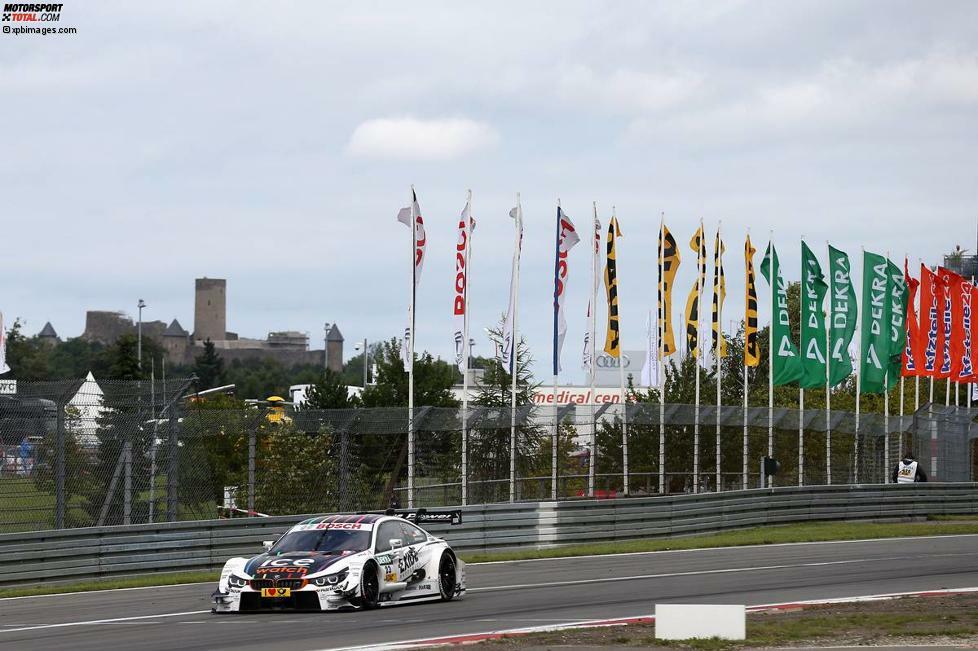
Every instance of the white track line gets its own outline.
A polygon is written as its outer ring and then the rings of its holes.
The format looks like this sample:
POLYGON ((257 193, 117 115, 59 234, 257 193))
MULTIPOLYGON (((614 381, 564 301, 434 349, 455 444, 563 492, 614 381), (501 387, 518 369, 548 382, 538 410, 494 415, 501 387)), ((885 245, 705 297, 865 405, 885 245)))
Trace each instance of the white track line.
POLYGON ((82 621, 26 626, 10 629, 0 630, 0 634, 45 629, 59 628, 79 626, 105 624, 141 620, 174 617, 210 613, 210 610, 202 610, 200 611, 192 611, 151 615, 138 616, 82 621))
MULTIPOLYGON (((389 649, 411 649, 436 646, 470 644, 504 635, 517 635, 530 633, 555 631, 576 628, 592 628, 624 625, 637 620, 654 621, 654 615, 645 614, 610 619, 588 620, 551 625, 546 625, 489 631, 477 633, 414 639, 367 645, 323 649, 319 651, 381 651, 389 649)), ((978 592, 978 587, 878 594, 853 597, 812 600, 748 606, 748 612, 756 612, 791 606, 848 603, 899 598, 900 597, 978 592)), ((844 649, 853 647, 821 647, 844 649)), ((934 645, 921 645, 933 648, 934 645)))

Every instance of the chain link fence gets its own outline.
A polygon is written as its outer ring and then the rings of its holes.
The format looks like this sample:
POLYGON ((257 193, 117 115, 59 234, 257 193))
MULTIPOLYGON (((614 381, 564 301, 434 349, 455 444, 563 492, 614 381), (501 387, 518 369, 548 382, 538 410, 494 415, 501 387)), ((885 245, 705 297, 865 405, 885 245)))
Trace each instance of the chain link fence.
POLYGON ((403 506, 430 506, 702 492, 759 487, 762 459, 770 453, 782 465, 773 485, 883 483, 904 451, 913 451, 932 479, 969 482, 976 477, 976 410, 927 404, 909 416, 860 415, 837 411, 780 409, 725 407, 638 403, 594 405, 495 407, 470 406, 464 433, 460 409, 418 407, 409 432, 407 408, 302 410, 258 407, 219 409, 189 393, 190 380, 144 383, 89 380, 18 384, 16 394, 0 395, 0 532, 232 517, 253 514, 277 515, 386 508, 393 498, 403 506))

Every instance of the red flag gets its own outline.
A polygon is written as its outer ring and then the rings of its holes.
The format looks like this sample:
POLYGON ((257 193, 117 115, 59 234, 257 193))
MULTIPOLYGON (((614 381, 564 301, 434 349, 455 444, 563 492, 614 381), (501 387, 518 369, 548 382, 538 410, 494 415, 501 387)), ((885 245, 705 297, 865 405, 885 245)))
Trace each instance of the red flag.
POLYGON ((960 293, 960 284, 963 279, 958 275, 942 267, 938 267, 937 273, 939 277, 943 292, 942 300, 938 303, 944 307, 939 309, 940 329, 943 337, 941 349, 943 357, 939 356, 942 361, 938 368, 938 378, 951 378, 957 375, 957 366, 960 361, 961 329, 953 327, 956 321, 960 323, 960 317, 955 318, 955 314, 953 296, 960 293))
POLYGON ((908 289, 907 298, 906 321, 906 344, 903 353, 901 375, 906 376, 916 376, 921 374, 920 325, 915 301, 920 281, 910 276, 907 259, 905 259, 904 273, 906 285, 908 289))
MULTIPOLYGON (((973 311, 970 315, 971 345, 971 364, 973 371, 971 382, 978 382, 978 318, 976 318, 973 311)), ((971 290, 971 306, 972 310, 978 308, 978 287, 972 285, 971 290)))
POLYGON ((920 282, 919 342, 918 347, 921 352, 920 375, 931 377, 941 377, 940 370, 944 360, 944 330, 942 325, 941 314, 944 303, 944 290, 940 277, 921 263, 920 282))
POLYGON ((973 345, 972 330, 972 323, 974 319, 974 306, 972 299, 974 286, 962 277, 955 274, 950 285, 952 309, 952 327, 951 331, 952 379, 959 382, 972 382, 976 376, 972 360, 973 345))

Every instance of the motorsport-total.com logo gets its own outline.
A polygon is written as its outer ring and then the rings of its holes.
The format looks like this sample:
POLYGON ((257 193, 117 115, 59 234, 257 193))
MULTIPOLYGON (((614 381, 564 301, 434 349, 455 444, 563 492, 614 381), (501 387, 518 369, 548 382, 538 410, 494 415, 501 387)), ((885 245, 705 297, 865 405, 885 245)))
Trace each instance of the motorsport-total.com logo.
POLYGON ((22 23, 39 22, 56 22, 60 21, 63 4, 37 3, 5 3, 3 7, 2 18, 2 22, 18 22, 22 23))

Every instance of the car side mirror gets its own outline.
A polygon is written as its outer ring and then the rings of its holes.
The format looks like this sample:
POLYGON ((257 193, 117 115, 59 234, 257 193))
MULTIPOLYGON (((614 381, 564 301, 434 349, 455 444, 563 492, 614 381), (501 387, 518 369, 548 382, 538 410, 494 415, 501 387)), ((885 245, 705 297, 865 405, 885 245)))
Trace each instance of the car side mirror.
POLYGON ((395 550, 401 548, 403 544, 401 539, 397 538, 393 539, 390 539, 389 542, 391 549, 395 550))
POLYGON ((271 540, 267 540, 262 542, 263 549, 267 552, 268 551, 272 548, 275 542, 275 541, 271 540))

